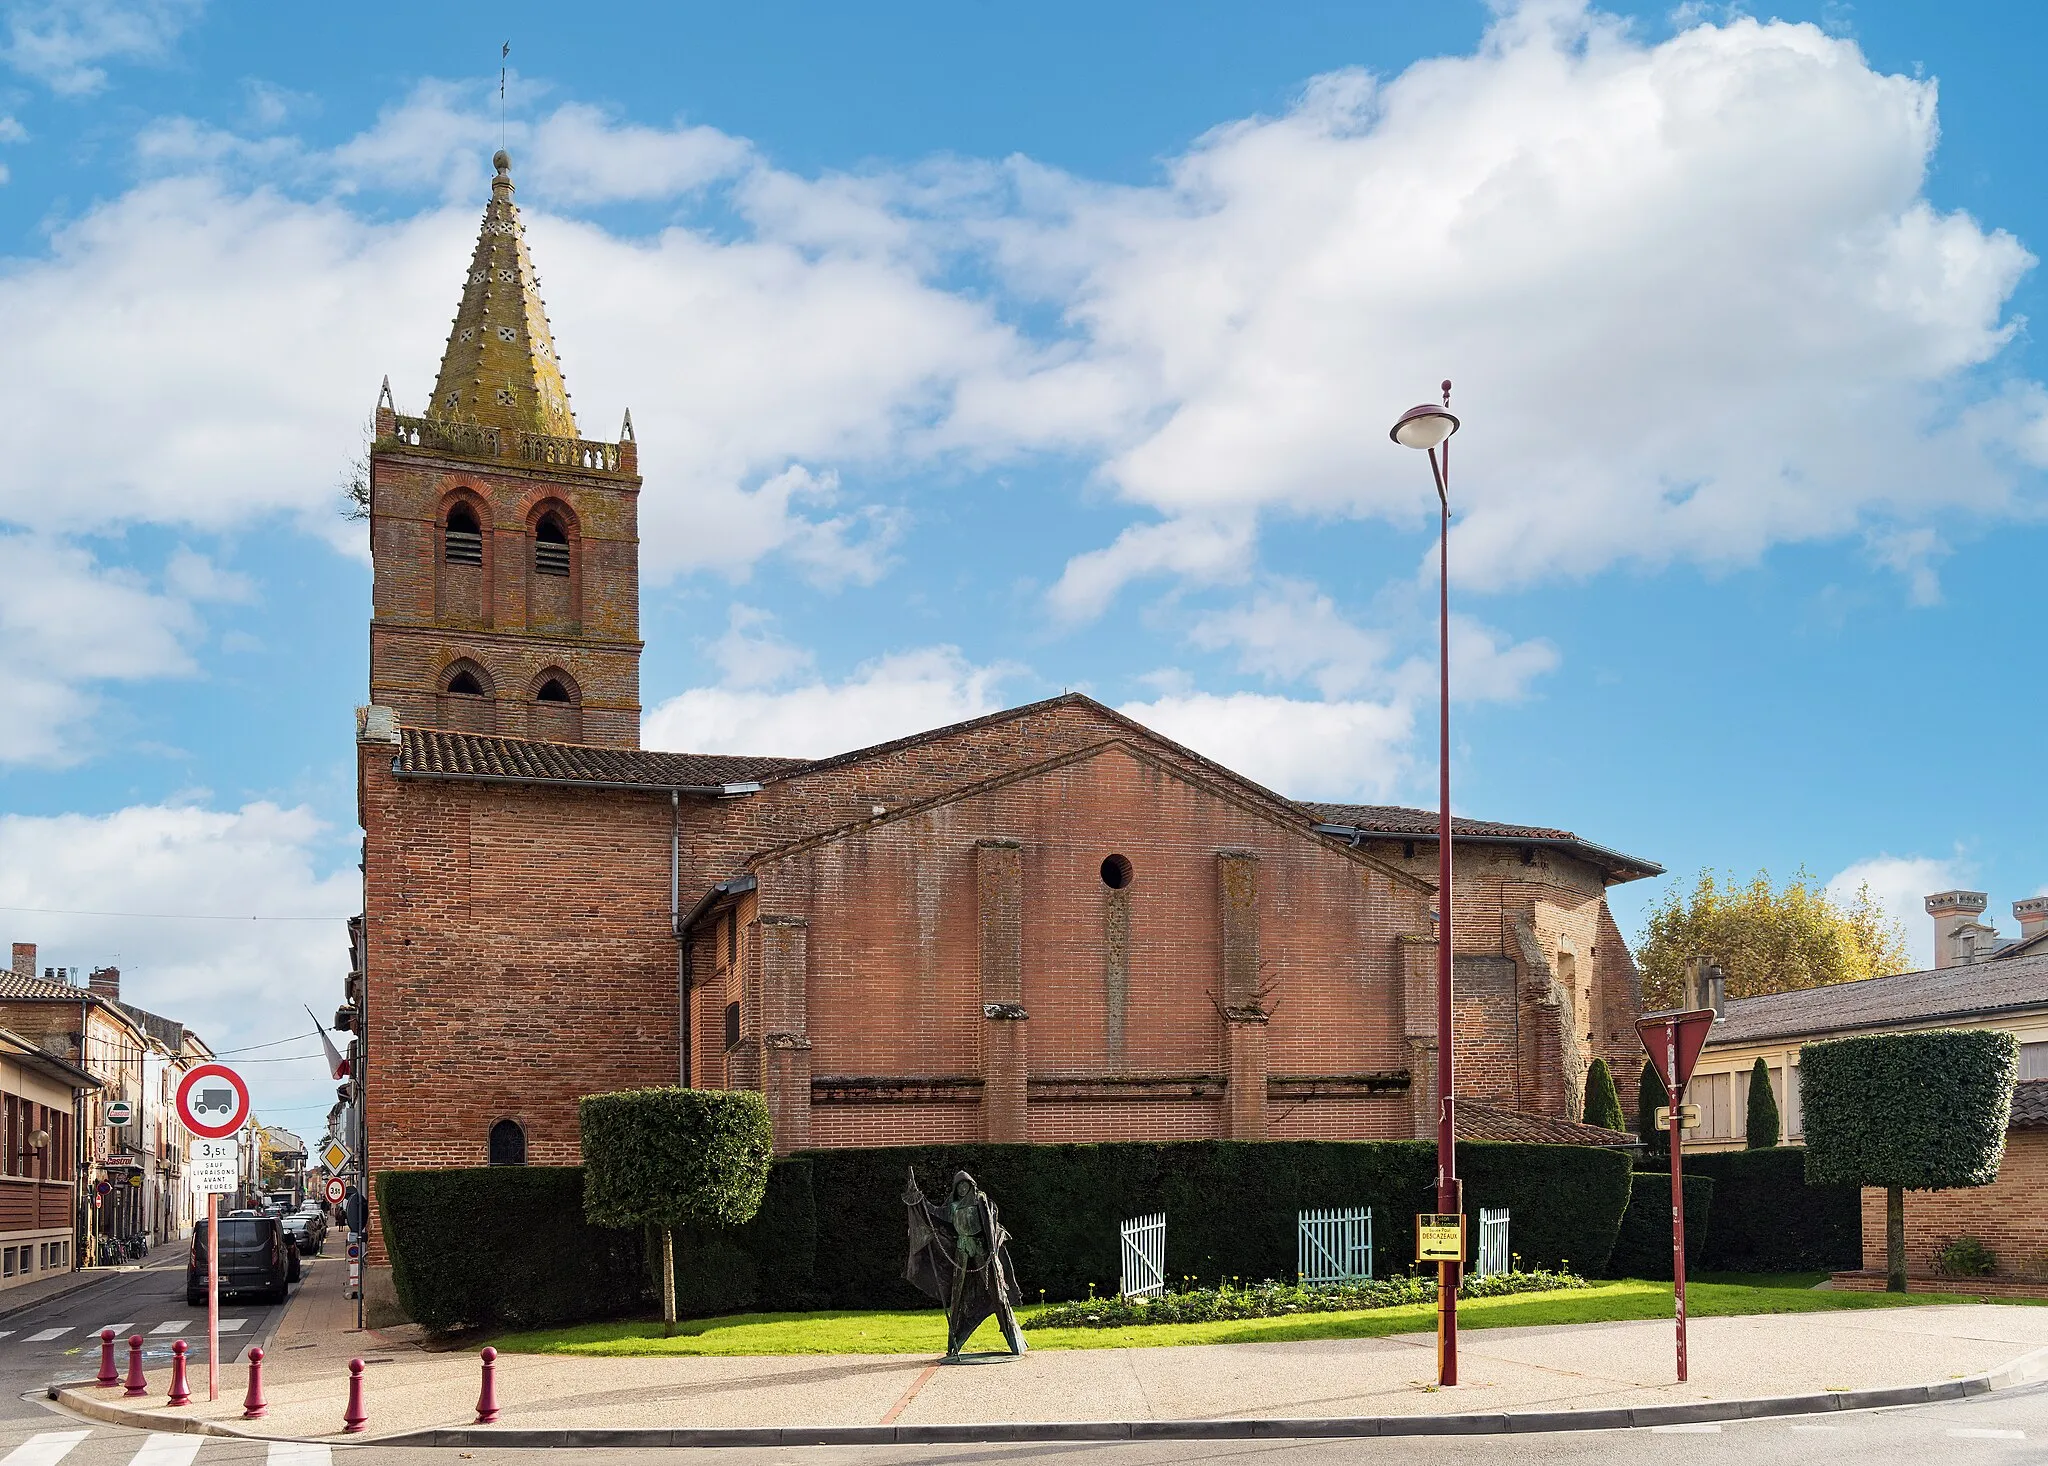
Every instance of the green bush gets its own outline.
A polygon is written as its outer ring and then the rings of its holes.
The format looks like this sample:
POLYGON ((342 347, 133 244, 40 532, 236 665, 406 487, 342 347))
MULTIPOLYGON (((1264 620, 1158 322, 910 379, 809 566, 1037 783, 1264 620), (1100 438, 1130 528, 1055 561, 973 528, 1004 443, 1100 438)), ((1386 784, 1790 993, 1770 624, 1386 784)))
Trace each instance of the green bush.
MULTIPOLYGON (((1163 1210, 1167 1215, 1166 1269, 1169 1278, 1207 1281, 1294 1276, 1299 1209, 1369 1205, 1374 1211, 1377 1272, 1412 1267, 1414 1215, 1433 1208, 1434 1145, 1426 1142, 1189 1142, 1086 1145, 975 1144, 808 1152, 819 1227, 815 1286, 837 1307, 916 1307, 923 1299, 901 1279, 906 1238, 901 1193, 906 1172, 914 1166, 928 1191, 957 1169, 970 1171, 999 1205, 1025 1296, 1070 1299, 1116 1291, 1120 1264, 1117 1225, 1123 1219, 1163 1210)), ((1473 1236, 1480 1207, 1509 1206, 1513 1213, 1513 1245, 1528 1266, 1597 1268, 1612 1246, 1627 1199, 1628 1161, 1625 1155, 1580 1147, 1471 1143, 1458 1148, 1473 1236)))
POLYGON ((1780 1141, 1780 1117, 1767 1063, 1760 1056, 1753 1065, 1749 1083, 1746 1130, 1746 1148, 1753 1150, 1775 1148, 1780 1141))
POLYGON ((1641 1141, 1645 1161, 1663 1163, 1668 1154, 1668 1133, 1657 1129, 1655 1123, 1655 1109, 1668 1105, 1667 1092, 1653 1063, 1646 1059, 1638 1075, 1638 1096, 1635 1132, 1641 1141))
POLYGON ((1586 1124, 1622 1131, 1627 1128, 1621 1109, 1618 1094, 1610 1071, 1603 1058, 1595 1058, 1588 1068, 1584 1090, 1583 1119, 1586 1124))
POLYGON ((586 1096, 578 1104, 585 1181, 584 1210, 594 1223, 611 1226, 737 1226, 750 1220, 761 1205, 772 1157, 772 1131, 764 1098, 754 1092, 659 1088, 586 1096))
MULTIPOLYGON (((808 1161, 783 1159, 772 1166, 759 1211, 740 1228, 688 1226, 674 1230, 678 1316, 696 1317, 756 1309, 776 1311, 802 1310, 823 1305, 812 1281, 818 1235, 808 1161)), ((651 1242, 647 1249, 650 1289, 660 1288, 658 1247, 651 1242)))
POLYGON ((1712 1223, 1701 1259, 1706 1269, 1756 1273, 1851 1269, 1861 1266, 1861 1191, 1855 1186, 1807 1183, 1803 1152, 1795 1146, 1769 1149, 1688 1153, 1683 1163, 1687 1176, 1702 1175, 1713 1178, 1712 1223))
POLYGON ((531 1328, 634 1312, 647 1302, 639 1230, 596 1227, 584 1221, 582 1167, 500 1167, 386 1172, 376 1177, 379 1215, 398 1299, 412 1319, 436 1331, 472 1326, 531 1328))
MULTIPOLYGON (((1612 1253, 1600 1275, 1611 1278, 1670 1279, 1672 1275, 1672 1250, 1670 1172, 1665 1170, 1635 1172, 1634 1184, 1612 1253)), ((1688 1271, 1698 1267, 1709 1236, 1716 1184, 1711 1176, 1687 1173, 1682 1180, 1686 1229, 1686 1256, 1688 1271)))
POLYGON ((1952 1239, 1939 1250, 1935 1262, 1935 1273, 1946 1276, 1967 1277, 1991 1276, 1996 1270, 1996 1256, 1979 1237, 1966 1234, 1952 1239))
MULTIPOLYGON (((1255 1319, 1307 1313, 1372 1310, 1414 1303, 1434 1303, 1438 1284, 1434 1275, 1402 1274, 1376 1280, 1355 1280, 1308 1288, 1271 1280, 1251 1285, 1172 1291, 1150 1298, 1097 1297, 1052 1305, 1033 1313, 1025 1322, 1027 1328, 1087 1327, 1098 1328, 1255 1319)), ((1468 1275, 1460 1282, 1460 1298, 1488 1298, 1526 1293, 1589 1288, 1589 1282, 1573 1273, 1513 1271, 1481 1277, 1468 1275)))
POLYGON ((1802 1045, 1800 1064, 1807 1175, 1813 1181, 1916 1190, 1983 1186, 1997 1178, 2017 1073, 2018 1043, 2011 1033, 1978 1029, 1940 1029, 1820 1042, 1802 1045))

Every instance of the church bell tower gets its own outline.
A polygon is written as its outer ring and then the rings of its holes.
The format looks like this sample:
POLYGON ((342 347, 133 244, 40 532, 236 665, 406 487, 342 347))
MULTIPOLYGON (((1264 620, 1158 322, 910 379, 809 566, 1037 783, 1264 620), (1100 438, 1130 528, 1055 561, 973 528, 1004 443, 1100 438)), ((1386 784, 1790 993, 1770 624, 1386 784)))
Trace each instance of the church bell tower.
POLYGON ((637 454, 628 413, 617 443, 580 438, 516 205, 508 155, 500 150, 481 229, 430 402, 420 417, 396 412, 387 382, 378 404, 369 461, 373 584, 369 700, 395 708, 402 724, 631 749, 639 743, 637 454))

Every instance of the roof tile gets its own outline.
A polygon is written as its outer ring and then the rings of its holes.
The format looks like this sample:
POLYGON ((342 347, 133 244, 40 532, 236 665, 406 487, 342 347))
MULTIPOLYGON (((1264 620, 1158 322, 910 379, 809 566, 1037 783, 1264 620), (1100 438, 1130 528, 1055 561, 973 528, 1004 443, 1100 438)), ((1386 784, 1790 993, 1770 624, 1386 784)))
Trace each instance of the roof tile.
POLYGON ((402 776, 469 778, 643 786, 653 790, 681 787, 706 787, 758 780, 806 766, 807 760, 769 757, 679 753, 544 742, 407 726, 401 730, 401 753, 395 770, 402 776))
POLYGON ((1638 1140, 1633 1134, 1554 1117, 1540 1116, 1461 1098, 1454 1106, 1458 1139, 1589 1146, 1602 1148, 1638 1145, 1638 1140))
POLYGON ((2028 1007, 2048 1008, 2048 954, 1998 957, 1974 964, 1893 975, 1784 993, 1731 1000, 1710 1035, 1709 1045, 1717 1047, 1767 1039, 1825 1035, 1969 1017, 2028 1007))

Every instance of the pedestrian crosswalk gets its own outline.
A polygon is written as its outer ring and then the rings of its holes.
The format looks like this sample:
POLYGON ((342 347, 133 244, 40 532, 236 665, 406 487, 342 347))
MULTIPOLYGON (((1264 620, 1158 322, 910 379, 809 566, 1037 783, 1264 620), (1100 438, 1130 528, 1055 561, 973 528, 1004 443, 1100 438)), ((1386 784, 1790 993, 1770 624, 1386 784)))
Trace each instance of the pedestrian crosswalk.
MULTIPOLYGON (((12 1339, 15 1343, 37 1345, 62 1343, 68 1347, 96 1346, 105 1330, 112 1329, 122 1349, 130 1337, 139 1333, 153 1340, 179 1337, 200 1338, 206 1334, 205 1318, 174 1318, 152 1324, 132 1321, 99 1325, 83 1330, 71 1325, 55 1325, 24 1334, 15 1329, 0 1329, 0 1346, 12 1339)), ((219 1333, 226 1335, 244 1332, 253 1321, 247 1316, 219 1318, 219 1333)))
MULTIPOLYGON (((237 1462, 251 1461, 249 1441, 188 1434, 154 1433, 138 1437, 136 1433, 75 1429, 37 1433, 0 1458, 0 1466, 58 1466, 70 1457, 77 1466, 83 1466, 85 1456, 73 1457, 74 1450, 97 1434, 94 1445, 102 1448, 90 1456, 93 1463, 123 1463, 127 1466, 193 1466, 208 1446, 230 1453, 237 1462)), ((328 1445, 310 1442, 274 1441, 267 1443, 266 1466, 332 1466, 332 1449, 328 1445)))

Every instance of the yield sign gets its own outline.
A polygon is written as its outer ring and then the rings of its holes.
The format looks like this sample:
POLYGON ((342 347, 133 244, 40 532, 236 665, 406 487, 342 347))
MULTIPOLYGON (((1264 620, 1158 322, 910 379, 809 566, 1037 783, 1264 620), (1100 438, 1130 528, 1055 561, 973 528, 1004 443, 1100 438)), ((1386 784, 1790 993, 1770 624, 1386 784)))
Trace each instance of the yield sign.
POLYGON ((1638 1020, 1635 1028, 1674 1105, 1687 1085, 1716 1015, 1711 1008, 1691 1011, 1647 1015, 1638 1020), (1676 1055, 1678 1071, 1675 1077, 1669 1072, 1668 1031, 1676 1028, 1676 1055))

